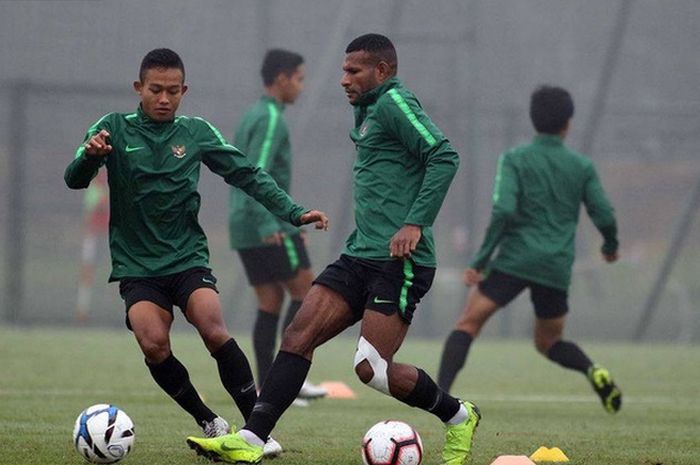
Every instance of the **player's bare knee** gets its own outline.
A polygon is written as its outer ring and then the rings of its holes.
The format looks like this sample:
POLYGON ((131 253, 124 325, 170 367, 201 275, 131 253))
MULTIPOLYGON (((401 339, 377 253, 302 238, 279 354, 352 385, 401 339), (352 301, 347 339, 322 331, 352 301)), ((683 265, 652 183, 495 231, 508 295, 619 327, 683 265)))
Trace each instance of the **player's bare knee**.
POLYGON ((293 321, 284 331, 279 350, 300 355, 308 358, 312 355, 315 348, 313 335, 312 333, 293 321))
POLYGON ((166 359, 170 354, 171 350, 169 342, 167 340, 157 339, 149 339, 145 340, 140 340, 139 342, 142 352, 149 363, 159 363, 166 359))

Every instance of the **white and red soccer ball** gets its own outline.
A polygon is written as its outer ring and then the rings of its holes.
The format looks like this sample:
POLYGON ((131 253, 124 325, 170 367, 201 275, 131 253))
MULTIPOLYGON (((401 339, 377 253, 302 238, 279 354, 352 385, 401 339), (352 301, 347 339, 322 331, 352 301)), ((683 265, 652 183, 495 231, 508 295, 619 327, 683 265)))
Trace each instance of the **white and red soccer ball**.
POLYGON ((411 426, 403 422, 394 420, 387 420, 376 424, 369 429, 362 440, 362 457, 364 465, 420 465, 423 455, 423 449, 420 436, 411 426))

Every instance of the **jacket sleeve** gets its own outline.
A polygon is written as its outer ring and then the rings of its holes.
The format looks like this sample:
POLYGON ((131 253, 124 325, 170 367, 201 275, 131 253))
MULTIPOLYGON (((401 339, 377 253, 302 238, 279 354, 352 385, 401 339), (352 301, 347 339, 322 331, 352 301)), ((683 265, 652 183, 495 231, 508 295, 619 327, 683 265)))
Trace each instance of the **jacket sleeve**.
POLYGON ((227 143, 219 131, 204 119, 196 118, 202 123, 196 135, 202 158, 202 162, 213 172, 223 177, 228 184, 241 189, 275 215, 285 221, 296 226, 300 225, 300 217, 306 210, 301 206, 295 203, 287 193, 279 187, 275 181, 263 170, 252 165, 246 155, 233 146, 227 143))
POLYGON ((413 95, 406 95, 393 88, 387 92, 389 98, 382 103, 380 116, 382 124, 389 132, 399 139, 410 154, 417 157, 425 167, 425 174, 421 188, 403 223, 431 227, 438 213, 459 165, 459 157, 446 138, 425 113, 413 95))
MULTIPOLYGON (((270 103, 266 114, 254 121, 249 130, 245 151, 251 164, 266 172, 268 171, 274 160, 278 150, 281 131, 278 111, 274 104, 270 103)), ((250 216, 250 225, 257 228, 260 237, 266 237, 280 231, 280 226, 277 218, 261 204, 250 197, 245 198, 245 209, 250 216)))
POLYGON ((596 170, 592 163, 588 166, 587 173, 587 179, 584 188, 584 193, 583 202, 590 218, 603 237, 604 242, 601 248, 601 252, 607 255, 611 255, 617 252, 619 245, 617 234, 617 224, 613 208, 608 199, 603 188, 596 170))
POLYGON ((100 131, 104 129, 112 134, 109 118, 110 115, 106 115, 91 126, 88 130, 82 144, 77 148, 73 161, 69 164, 64 173, 64 179, 68 187, 72 189, 83 189, 88 187, 91 181, 97 174, 100 167, 106 163, 106 157, 90 157, 85 154, 85 150, 84 143, 100 131))
POLYGON ((499 157, 496 176, 494 184, 492 212, 490 222, 486 230, 485 237, 479 250, 468 266, 481 271, 485 268, 492 254, 499 244, 510 223, 515 217, 517 212, 520 189, 516 170, 512 162, 512 155, 507 151, 499 157))

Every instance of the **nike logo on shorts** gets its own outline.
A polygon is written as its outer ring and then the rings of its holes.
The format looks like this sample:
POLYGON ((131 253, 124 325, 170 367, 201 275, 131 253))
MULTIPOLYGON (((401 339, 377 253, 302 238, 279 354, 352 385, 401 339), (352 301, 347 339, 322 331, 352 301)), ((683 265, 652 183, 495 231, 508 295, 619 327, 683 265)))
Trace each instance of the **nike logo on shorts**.
POLYGON ((378 304, 389 304, 396 303, 392 300, 388 300, 380 299, 379 297, 375 296, 373 300, 373 303, 378 304))

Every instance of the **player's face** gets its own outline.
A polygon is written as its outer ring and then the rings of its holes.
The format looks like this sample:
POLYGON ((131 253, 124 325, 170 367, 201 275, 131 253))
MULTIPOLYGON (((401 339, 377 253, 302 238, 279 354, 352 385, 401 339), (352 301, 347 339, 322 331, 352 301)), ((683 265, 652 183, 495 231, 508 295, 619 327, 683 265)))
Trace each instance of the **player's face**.
POLYGON ((304 89, 305 69, 304 65, 300 64, 294 72, 288 75, 283 73, 280 76, 280 82, 283 90, 282 95, 283 103, 288 104, 293 104, 304 89))
POLYGON ((183 83, 183 74, 181 70, 176 68, 153 68, 147 70, 142 81, 138 81, 134 82, 134 88, 141 98, 141 102, 143 110, 153 121, 164 122, 173 120, 181 99, 187 90, 187 86, 183 83))
POLYGON ((363 51, 356 51, 347 54, 342 67, 343 73, 341 81, 341 85, 345 90, 346 96, 351 104, 356 103, 362 94, 378 86, 382 81, 382 72, 376 61, 371 58, 367 52, 363 51))

